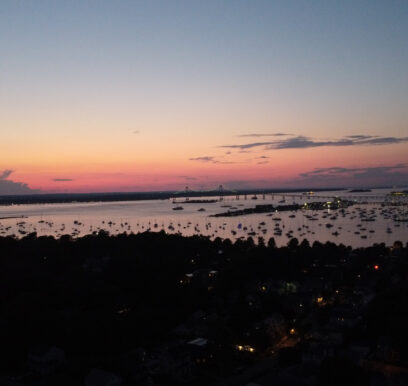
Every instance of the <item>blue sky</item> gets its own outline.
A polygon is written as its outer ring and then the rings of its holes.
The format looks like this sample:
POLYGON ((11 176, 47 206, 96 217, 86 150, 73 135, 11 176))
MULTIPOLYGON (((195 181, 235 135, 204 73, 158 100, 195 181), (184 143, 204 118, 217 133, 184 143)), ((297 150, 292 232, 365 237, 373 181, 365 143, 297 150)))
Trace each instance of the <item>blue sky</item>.
MULTIPOLYGON (((241 134, 283 132, 322 141, 353 135, 362 135, 404 138, 408 136, 408 1, 185 1, 1 1, 0 6, 0 125, 3 139, 0 145, 0 170, 14 170, 9 179, 16 178, 36 189, 88 189, 82 182, 99 173, 99 179, 103 179, 103 170, 113 173, 125 170, 128 175, 143 177, 148 186, 148 169, 166 186, 169 164, 178 169, 174 176, 192 173, 200 179, 209 174, 214 184, 235 171, 225 162, 204 170, 190 159, 202 157, 221 157, 221 145, 245 144, 241 134), (139 156, 134 156, 128 146, 131 140, 139 156), (136 131, 141 135, 130 139, 127 135, 136 131), (58 185, 54 179, 73 180, 58 185)), ((378 150, 355 147, 351 156, 340 150, 337 158, 325 158, 323 153, 305 154, 307 168, 348 166, 352 168, 390 166, 407 162, 406 144, 381 146, 383 160, 378 158, 378 150)), ((308 171, 297 155, 281 150, 277 158, 286 158, 288 167, 280 170, 259 165, 254 168, 238 155, 230 163, 245 163, 245 179, 251 182, 252 176, 280 184, 284 174, 293 178, 308 171)), ((118 179, 111 187, 131 189, 136 188, 118 179)), ((102 189, 95 180, 87 187, 102 189)))

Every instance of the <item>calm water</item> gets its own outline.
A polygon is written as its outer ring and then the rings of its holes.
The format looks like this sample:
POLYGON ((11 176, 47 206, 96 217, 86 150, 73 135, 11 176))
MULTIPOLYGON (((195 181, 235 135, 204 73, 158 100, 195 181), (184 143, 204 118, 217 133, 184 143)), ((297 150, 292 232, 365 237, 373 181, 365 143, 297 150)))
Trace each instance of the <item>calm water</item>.
POLYGON ((407 201, 404 205, 382 207, 380 202, 389 190, 377 190, 367 193, 329 192, 318 192, 315 197, 282 195, 258 195, 256 200, 251 196, 240 196, 239 201, 235 197, 224 197, 224 200, 214 203, 189 204, 164 200, 117 202, 55 204, 0 206, 0 217, 26 217, 24 218, 0 219, 0 235, 12 235, 23 236, 27 233, 36 232, 40 235, 55 235, 69 234, 80 236, 103 229, 112 233, 154 231, 164 230, 169 233, 179 232, 185 235, 201 234, 213 237, 229 238, 233 240, 241 237, 246 238, 250 235, 256 240, 260 235, 266 240, 273 236, 278 245, 286 245, 290 237, 295 237, 301 240, 306 237, 310 242, 317 240, 322 242, 331 241, 357 247, 371 245, 375 242, 384 242, 391 246, 396 239, 408 243, 408 222, 395 220, 408 219, 408 210, 407 201), (263 204, 287 204, 329 200, 336 195, 344 197, 350 196, 358 202, 343 212, 336 210, 315 211, 307 210, 269 214, 256 214, 234 217, 209 217, 213 214, 229 210, 248 208, 263 204), (182 206, 184 210, 176 211, 172 209, 176 206, 182 206), (282 231, 280 236, 277 231, 278 227, 282 231))

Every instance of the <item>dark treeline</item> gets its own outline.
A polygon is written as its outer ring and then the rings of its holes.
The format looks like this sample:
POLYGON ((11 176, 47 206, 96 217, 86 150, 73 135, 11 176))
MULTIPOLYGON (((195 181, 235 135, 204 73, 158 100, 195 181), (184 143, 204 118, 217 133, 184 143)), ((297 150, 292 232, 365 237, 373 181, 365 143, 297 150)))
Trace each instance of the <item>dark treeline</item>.
MULTIPOLYGON (((154 372, 146 368, 147 356, 126 367, 132 352, 137 350, 159 358, 163 345, 170 345, 180 327, 189 323, 190 330, 180 335, 185 339, 206 338, 208 360, 190 370, 190 382, 197 384, 210 384, 231 376, 239 365, 249 367, 259 360, 265 360, 272 347, 296 330, 296 344, 292 348, 282 349, 277 364, 282 367, 301 362, 300 353, 306 352, 308 332, 327 324, 336 307, 344 307, 361 287, 371 294, 369 306, 356 309, 359 323, 343 331, 344 344, 364 340, 370 348, 386 337, 390 350, 396 353, 395 365, 408 365, 408 316, 406 310, 408 295, 408 249, 398 242, 391 249, 383 244, 355 250, 342 245, 301 242, 292 238, 286 247, 277 248, 273 239, 255 244, 251 238, 234 242, 198 236, 188 237, 160 233, 122 234, 114 236, 102 232, 73 240, 68 234, 58 239, 30 234, 23 238, 0 237, 0 373, 10 375, 28 374, 30 352, 37 347, 58 347, 64 351, 66 359, 64 367, 53 372, 60 375, 58 383, 48 375, 36 375, 46 384, 83 384, 83 379, 92 368, 101 368, 119 375, 124 385, 137 384, 176 384, 183 383, 172 370, 154 372), (236 344, 256 350, 255 355, 237 357, 236 344), (276 321, 264 328, 265 320, 271 320, 276 321), (325 306, 316 303, 316 299, 324 299, 325 306), (136 376, 129 367, 139 369, 136 376)), ((332 371, 357 371, 360 384, 367 384, 367 371, 343 358, 333 363, 331 357, 323 360, 316 371, 317 383, 326 385, 332 371)))

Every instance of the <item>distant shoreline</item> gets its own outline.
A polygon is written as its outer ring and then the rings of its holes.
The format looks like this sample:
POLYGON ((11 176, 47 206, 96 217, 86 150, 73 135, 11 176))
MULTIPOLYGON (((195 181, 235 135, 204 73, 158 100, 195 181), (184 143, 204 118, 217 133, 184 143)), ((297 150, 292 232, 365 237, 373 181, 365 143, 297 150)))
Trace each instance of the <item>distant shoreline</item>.
POLYGON ((10 216, 0 217, 0 220, 11 219, 23 218, 27 218, 27 216, 23 215, 19 216, 10 216))
POLYGON ((274 194, 307 192, 313 190, 314 192, 331 191, 345 191, 348 189, 342 188, 330 188, 312 189, 304 188, 302 189, 258 189, 231 191, 225 190, 221 192, 217 190, 209 191, 198 191, 178 192, 174 191, 158 192, 129 192, 123 193, 119 192, 105 193, 76 193, 68 194, 64 193, 56 194, 11 195, 4 196, 0 196, 0 206, 18 205, 25 204, 40 204, 63 203, 70 203, 79 202, 83 203, 90 202, 114 202, 129 201, 152 200, 161 200, 191 197, 211 197, 222 196, 260 194, 274 194))

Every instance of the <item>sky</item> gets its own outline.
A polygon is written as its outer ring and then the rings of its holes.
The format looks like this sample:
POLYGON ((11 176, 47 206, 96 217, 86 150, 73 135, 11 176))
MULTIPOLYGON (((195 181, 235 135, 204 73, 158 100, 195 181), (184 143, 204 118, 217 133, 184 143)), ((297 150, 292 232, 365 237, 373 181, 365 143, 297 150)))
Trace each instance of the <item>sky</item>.
POLYGON ((89 1, 1 0, 0 5, 0 194, 15 194, 57 192, 139 191, 199 189, 212 189, 221 184, 229 189, 250 188, 363 187, 408 185, 408 0, 351 0, 269 1, 255 0, 89 1))

